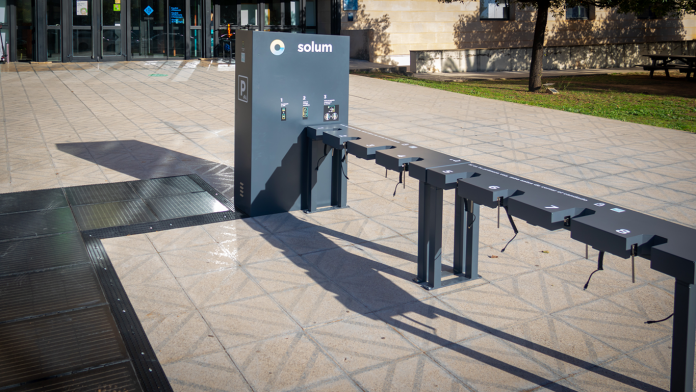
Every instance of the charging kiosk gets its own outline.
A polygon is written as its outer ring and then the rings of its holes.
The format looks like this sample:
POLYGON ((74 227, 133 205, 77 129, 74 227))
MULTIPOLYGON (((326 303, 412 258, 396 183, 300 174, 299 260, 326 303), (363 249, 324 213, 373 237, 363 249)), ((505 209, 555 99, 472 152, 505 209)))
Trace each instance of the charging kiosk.
POLYGON ((238 30, 236 40, 235 160, 235 206, 237 210, 253 216, 300 210, 316 211, 326 208, 345 206, 345 149, 334 149, 307 135, 307 127, 331 129, 348 119, 349 38, 344 36, 309 35, 238 30))

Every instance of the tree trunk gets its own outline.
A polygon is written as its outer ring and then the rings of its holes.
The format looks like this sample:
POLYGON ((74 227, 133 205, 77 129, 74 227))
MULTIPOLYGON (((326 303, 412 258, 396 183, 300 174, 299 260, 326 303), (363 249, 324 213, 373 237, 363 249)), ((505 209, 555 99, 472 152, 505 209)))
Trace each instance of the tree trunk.
POLYGON ((532 56, 529 81, 529 92, 537 92, 541 87, 541 81, 543 61, 543 55, 545 32, 547 24, 550 1, 548 0, 540 0, 538 3, 538 7, 532 49, 532 56))

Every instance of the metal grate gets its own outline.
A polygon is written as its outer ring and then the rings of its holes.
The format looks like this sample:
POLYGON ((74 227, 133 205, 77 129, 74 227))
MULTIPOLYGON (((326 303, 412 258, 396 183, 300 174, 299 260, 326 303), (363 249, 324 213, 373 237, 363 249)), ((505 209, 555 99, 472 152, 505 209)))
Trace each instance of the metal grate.
POLYGON ((65 188, 65 192, 71 205, 80 205, 102 203, 139 199, 139 197, 129 185, 128 183, 109 183, 107 184, 91 185, 65 188))
POLYGON ((76 231, 77 227, 73 218, 70 208, 65 207, 58 209, 19 213, 4 215, 0 215, 0 240, 12 239, 45 235, 71 231, 76 231))
POLYGON ((139 195, 144 198, 151 198, 168 196, 172 196, 203 191, 203 189, 187 176, 180 176, 176 177, 172 177, 138 181, 130 183, 139 195))
POLYGON ((125 226, 140 223, 153 222, 158 220, 154 214, 150 211, 142 200, 127 201, 79 206, 73 207, 75 217, 82 231, 98 229, 119 226, 125 226))

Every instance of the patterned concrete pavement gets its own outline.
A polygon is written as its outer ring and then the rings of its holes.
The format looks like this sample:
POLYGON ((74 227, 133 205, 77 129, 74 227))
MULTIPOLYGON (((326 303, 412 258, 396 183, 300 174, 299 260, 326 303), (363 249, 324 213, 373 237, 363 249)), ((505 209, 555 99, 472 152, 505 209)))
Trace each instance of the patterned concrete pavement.
MULTIPOLYGON (((649 269, 648 260, 637 259, 637 283, 630 283, 630 261, 608 256, 603 272, 595 274, 587 291, 582 288, 597 263, 584 259, 584 246, 570 239, 567 232, 548 232, 518 221, 521 232, 504 254, 498 250, 513 236, 508 224, 495 229, 495 211, 482 208, 480 270, 483 279, 429 293, 409 281, 415 275, 417 183, 411 179, 392 196, 398 178, 370 162, 349 158, 349 209, 307 215, 296 212, 103 241, 174 390, 364 390, 375 391, 428 390, 656 390, 669 388, 671 321, 646 326, 645 320, 663 318, 673 311, 673 280, 649 269)), ((175 61, 86 64, 12 64, 0 66, 3 138, 0 142, 0 193, 195 173, 232 198, 234 68, 209 63, 175 61)), ((465 96, 351 75, 351 124, 696 228, 696 134, 465 96)), ((453 192, 445 193, 445 259, 452 260, 453 192)))

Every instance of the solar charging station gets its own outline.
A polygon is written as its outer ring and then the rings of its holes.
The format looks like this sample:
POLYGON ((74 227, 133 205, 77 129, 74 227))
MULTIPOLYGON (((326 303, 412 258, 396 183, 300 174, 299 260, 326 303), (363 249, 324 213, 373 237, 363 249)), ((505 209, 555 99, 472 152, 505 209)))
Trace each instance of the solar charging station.
POLYGON ((320 129, 331 129, 348 119, 348 83, 349 37, 261 32, 238 30, 236 41, 235 158, 235 205, 238 211, 254 216, 304 209, 314 211, 333 206, 345 206, 346 178, 340 171, 345 172, 345 150, 330 151, 317 135, 308 135, 307 125, 317 124, 320 129))
POLYGON ((353 155, 362 159, 374 159, 378 165, 399 173, 400 179, 407 175, 419 180, 418 243, 418 266, 415 281, 430 290, 478 278, 478 217, 481 205, 503 211, 517 234, 513 217, 550 230, 569 229, 570 237, 599 251, 598 270, 602 270, 605 251, 623 258, 643 257, 649 260, 651 268, 675 278, 675 295, 670 391, 692 391, 693 385, 696 324, 696 258, 692 244, 696 236, 696 230, 508 173, 350 126, 348 122, 348 37, 239 31, 236 43, 237 60, 235 115, 235 208, 251 216, 256 216, 302 209, 309 212, 346 207, 347 155, 353 155), (441 269, 443 193, 445 189, 456 189, 453 274, 445 273, 441 269))

